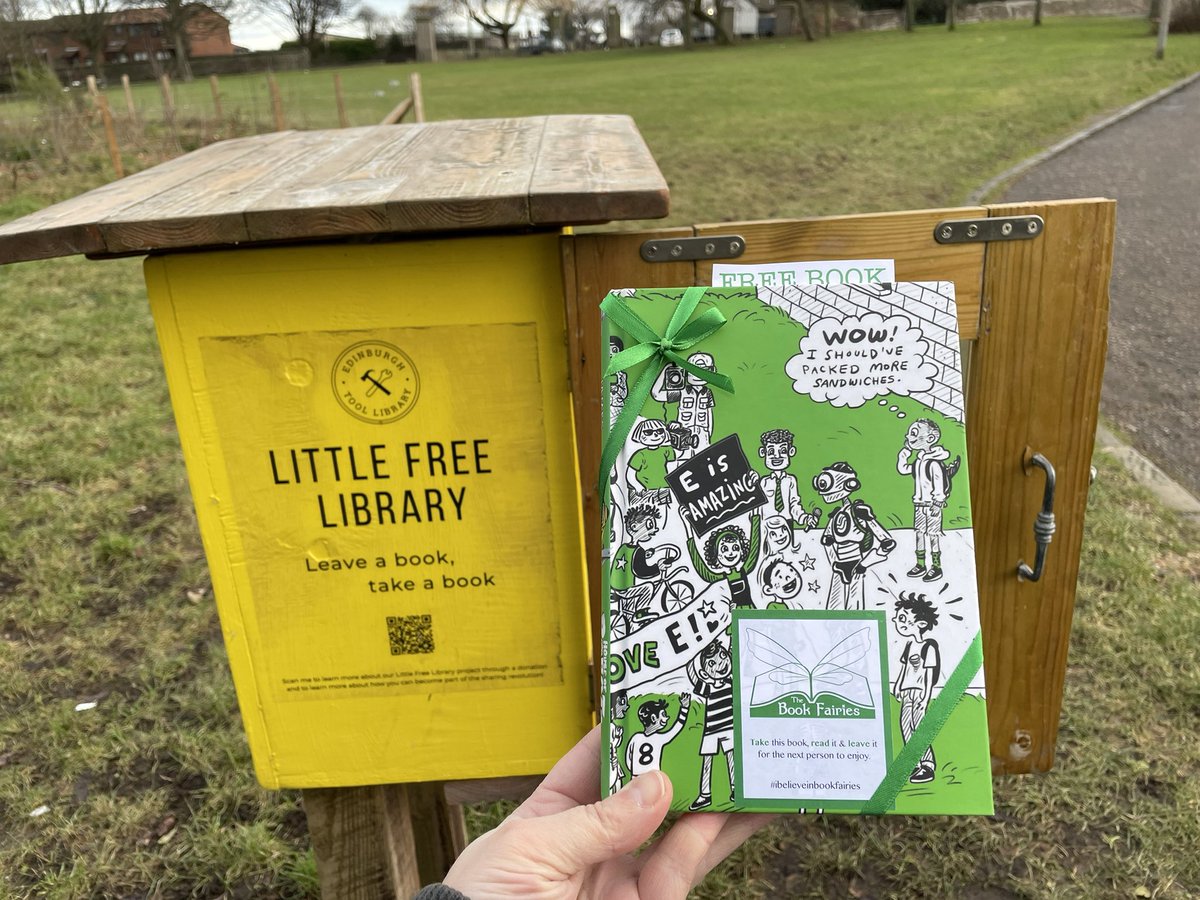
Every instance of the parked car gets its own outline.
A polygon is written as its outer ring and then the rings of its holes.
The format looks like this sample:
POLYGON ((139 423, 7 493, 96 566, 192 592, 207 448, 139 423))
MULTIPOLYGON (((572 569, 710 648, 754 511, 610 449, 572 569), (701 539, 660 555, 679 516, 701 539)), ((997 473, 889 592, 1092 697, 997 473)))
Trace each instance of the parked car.
POLYGON ((662 31, 659 38, 659 45, 662 47, 675 47, 684 45, 684 38, 681 29, 675 28, 667 28, 662 31))

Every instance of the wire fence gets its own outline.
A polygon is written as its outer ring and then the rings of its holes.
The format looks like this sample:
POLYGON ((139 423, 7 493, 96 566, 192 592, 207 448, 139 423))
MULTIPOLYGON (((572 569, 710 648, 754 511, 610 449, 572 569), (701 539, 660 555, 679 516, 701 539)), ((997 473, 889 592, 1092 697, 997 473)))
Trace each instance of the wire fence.
MULTIPOLYGON (((305 130, 378 124, 405 99, 419 92, 419 80, 411 70, 389 65, 333 72, 325 70, 198 78, 190 83, 174 82, 166 76, 154 83, 130 83, 126 80, 101 86, 92 79, 65 87, 52 78, 34 79, 19 93, 0 95, 0 168, 8 169, 14 186, 24 174, 32 177, 49 168, 93 167, 106 159, 114 178, 219 140, 291 129, 305 130)), ((409 108, 406 121, 413 121, 415 112, 409 108)))

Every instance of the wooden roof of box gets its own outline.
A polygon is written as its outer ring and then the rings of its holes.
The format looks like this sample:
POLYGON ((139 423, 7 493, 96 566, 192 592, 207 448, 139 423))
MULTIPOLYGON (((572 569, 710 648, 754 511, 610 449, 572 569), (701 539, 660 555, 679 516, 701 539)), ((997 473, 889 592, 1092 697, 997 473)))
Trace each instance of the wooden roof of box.
POLYGON ((573 115, 371 126, 338 130, 278 132, 216 143, 0 226, 0 263, 73 255, 106 256, 209 247, 359 237, 369 235, 530 228, 664 217, 669 210, 669 188, 631 118, 626 116, 573 115))

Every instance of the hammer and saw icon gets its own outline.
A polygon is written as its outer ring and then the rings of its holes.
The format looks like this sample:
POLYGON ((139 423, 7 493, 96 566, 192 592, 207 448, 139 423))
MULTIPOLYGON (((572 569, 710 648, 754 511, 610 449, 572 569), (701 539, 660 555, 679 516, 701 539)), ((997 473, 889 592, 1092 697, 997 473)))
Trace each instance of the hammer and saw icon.
POLYGON ((373 376, 373 369, 367 369, 359 379, 364 382, 370 382, 371 386, 366 390, 366 397, 373 397, 377 391, 381 391, 386 395, 391 396, 391 391, 386 387, 384 383, 393 377, 394 373, 389 369, 382 370, 377 377, 373 376))

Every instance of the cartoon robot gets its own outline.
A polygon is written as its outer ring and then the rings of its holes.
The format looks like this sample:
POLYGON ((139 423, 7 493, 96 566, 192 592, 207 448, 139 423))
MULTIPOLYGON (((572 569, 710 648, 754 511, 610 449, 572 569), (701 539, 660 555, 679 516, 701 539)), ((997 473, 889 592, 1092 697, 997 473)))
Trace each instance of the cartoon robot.
POLYGON ((830 512, 828 522, 820 537, 833 569, 826 609, 865 609, 864 579, 867 568, 884 560, 896 546, 896 542, 878 521, 869 505, 859 499, 851 499, 851 494, 860 489, 861 484, 854 469, 843 460, 826 467, 813 480, 813 487, 826 503, 840 503, 830 512))

